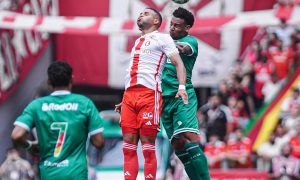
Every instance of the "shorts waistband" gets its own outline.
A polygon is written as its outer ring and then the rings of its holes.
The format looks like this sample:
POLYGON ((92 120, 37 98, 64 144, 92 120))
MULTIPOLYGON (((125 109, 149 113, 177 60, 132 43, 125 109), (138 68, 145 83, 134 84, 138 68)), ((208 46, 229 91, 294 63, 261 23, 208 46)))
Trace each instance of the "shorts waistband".
POLYGON ((136 86, 132 86, 126 89, 126 91, 153 91, 155 90, 146 87, 142 85, 134 85, 136 86))

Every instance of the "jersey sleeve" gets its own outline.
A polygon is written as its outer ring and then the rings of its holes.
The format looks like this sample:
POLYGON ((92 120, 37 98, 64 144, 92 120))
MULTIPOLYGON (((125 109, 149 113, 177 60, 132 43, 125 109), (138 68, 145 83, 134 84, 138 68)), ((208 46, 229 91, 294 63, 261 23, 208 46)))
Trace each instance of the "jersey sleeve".
POLYGON ((179 54, 179 52, 173 40, 170 35, 166 34, 162 34, 160 38, 161 47, 163 52, 168 56, 166 57, 169 57, 174 54, 179 54))
POLYGON ((34 126, 34 116, 33 118, 34 107, 33 103, 30 103, 24 110, 20 116, 18 117, 14 123, 15 126, 19 126, 27 130, 28 131, 30 131, 34 126))
POLYGON ((104 128, 103 127, 102 121, 100 117, 99 113, 96 107, 92 101, 90 99, 88 104, 89 112, 89 116, 88 127, 88 131, 90 136, 95 135, 95 134, 103 132, 104 128))

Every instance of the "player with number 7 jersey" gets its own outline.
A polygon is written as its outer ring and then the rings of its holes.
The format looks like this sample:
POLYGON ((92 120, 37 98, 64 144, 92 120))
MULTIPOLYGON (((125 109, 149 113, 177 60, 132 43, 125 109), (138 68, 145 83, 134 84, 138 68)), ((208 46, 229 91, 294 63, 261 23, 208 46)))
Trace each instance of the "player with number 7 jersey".
MULTIPOLYGON (((86 142, 89 134, 92 142, 96 147, 101 147, 103 143, 103 139, 101 133, 103 130, 102 122, 100 118, 99 113, 92 101, 85 96, 71 93, 68 89, 63 89, 61 90, 56 90, 48 96, 39 98, 33 101, 24 109, 23 113, 19 116, 14 124, 16 126, 12 134, 13 140, 21 145, 26 149, 30 149, 30 143, 20 142, 21 136, 18 140, 18 132, 30 131, 32 128, 36 127, 38 142, 38 148, 40 159, 39 165, 41 178, 43 180, 75 179, 86 180, 88 179, 86 152, 86 142), (100 134, 101 137, 97 139, 100 134), (101 141, 102 143, 96 143, 101 141)), ((59 72, 59 68, 65 64, 63 63, 57 62, 53 66, 57 65, 58 69, 54 68, 56 72, 59 72)))

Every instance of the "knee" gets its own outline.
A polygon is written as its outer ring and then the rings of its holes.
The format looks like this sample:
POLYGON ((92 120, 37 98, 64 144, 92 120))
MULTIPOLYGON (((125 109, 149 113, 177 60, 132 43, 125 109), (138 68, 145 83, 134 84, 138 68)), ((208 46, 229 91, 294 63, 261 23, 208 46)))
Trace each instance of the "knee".
POLYGON ((177 138, 179 139, 174 139, 172 142, 172 147, 176 150, 184 150, 184 147, 186 143, 186 140, 182 138, 177 138))
POLYGON ((145 163, 150 163, 156 161, 155 144, 149 143, 142 143, 142 148, 143 154, 145 161, 145 163))

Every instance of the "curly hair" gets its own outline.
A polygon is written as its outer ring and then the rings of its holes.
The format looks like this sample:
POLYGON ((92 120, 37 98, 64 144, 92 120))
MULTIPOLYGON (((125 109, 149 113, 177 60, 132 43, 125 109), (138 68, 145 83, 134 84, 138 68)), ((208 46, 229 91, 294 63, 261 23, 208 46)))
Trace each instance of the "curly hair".
POLYGON ((194 15, 189 11, 188 10, 181 7, 180 7, 173 12, 173 16, 177 18, 184 19, 184 20, 186 24, 191 26, 192 27, 194 23, 194 15))
POLYGON ((54 62, 49 66, 47 70, 48 76, 48 80, 49 80, 52 87, 60 87, 67 86, 70 84, 72 77, 72 72, 73 72, 72 68, 68 63, 61 61, 57 61, 55 62, 54 62))

